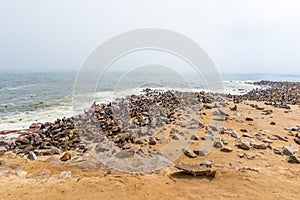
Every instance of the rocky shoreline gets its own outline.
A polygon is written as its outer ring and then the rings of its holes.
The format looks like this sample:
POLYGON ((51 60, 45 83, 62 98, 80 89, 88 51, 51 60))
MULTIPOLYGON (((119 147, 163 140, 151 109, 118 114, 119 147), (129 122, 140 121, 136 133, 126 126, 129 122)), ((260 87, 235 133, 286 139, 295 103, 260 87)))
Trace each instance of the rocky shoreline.
MULTIPOLYGON (((284 113, 292 112, 291 106, 300 105, 300 83, 294 82, 280 82, 262 81, 253 83, 262 87, 262 89, 255 89, 243 95, 223 95, 201 92, 193 92, 162 91, 145 89, 141 95, 130 95, 107 104, 94 104, 82 114, 69 118, 57 119, 54 123, 33 123, 28 130, 16 131, 1 131, 0 156, 12 153, 18 158, 24 158, 37 161, 39 156, 48 156, 59 155, 61 161, 66 162, 74 158, 89 155, 99 160, 108 158, 123 159, 129 163, 128 159, 136 157, 149 158, 159 155, 166 157, 170 156, 172 152, 168 154, 162 150, 164 145, 181 140, 186 140, 189 146, 179 146, 176 151, 190 159, 207 155, 204 148, 197 147, 190 149, 190 145, 196 142, 211 141, 212 146, 224 153, 231 153, 235 147, 243 152, 238 153, 239 158, 246 157, 252 160, 256 155, 249 153, 252 149, 261 150, 271 149, 276 154, 286 156, 286 161, 290 163, 300 163, 300 159, 297 154, 300 143, 300 128, 298 123, 291 127, 284 127, 286 135, 274 134, 270 135, 263 131, 251 133, 245 128, 241 128, 238 133, 229 127, 222 126, 225 121, 236 120, 235 116, 239 116, 240 104, 246 105, 260 112, 262 116, 273 116, 273 109, 267 109, 254 103, 249 104, 248 101, 263 103, 265 106, 284 109, 284 113), (278 148, 272 147, 277 140, 290 143, 278 148), (224 135, 229 135, 235 142, 230 144, 224 135), (5 138, 10 134, 19 134, 18 138, 5 138)), ((251 123, 254 119, 250 116, 246 116, 242 121, 251 123)), ((269 126, 276 126, 276 122, 272 121, 269 126)), ((135 169, 126 169, 133 172, 135 169)), ((112 161, 108 160, 105 164, 112 161)))

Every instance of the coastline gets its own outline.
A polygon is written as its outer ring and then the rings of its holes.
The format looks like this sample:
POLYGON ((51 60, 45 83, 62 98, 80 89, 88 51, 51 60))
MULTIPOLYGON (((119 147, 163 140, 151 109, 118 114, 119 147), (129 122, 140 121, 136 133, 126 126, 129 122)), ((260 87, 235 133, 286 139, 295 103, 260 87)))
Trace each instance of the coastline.
POLYGON ((94 105, 82 115, 55 121, 54 123, 34 124, 16 140, 2 141, 1 146, 3 153, 1 160, 1 189, 5 195, 4 199, 23 198, 54 197, 52 193, 59 192, 61 199, 71 197, 75 194, 78 198, 86 196, 82 188, 89 186, 91 191, 86 198, 98 197, 116 199, 123 195, 125 199, 137 199, 145 197, 152 199, 161 198, 170 199, 183 198, 187 195, 192 199, 206 198, 247 199, 259 198, 270 199, 278 198, 287 199, 296 198, 300 195, 296 184, 300 178, 299 165, 294 164, 300 162, 298 150, 300 142, 299 132, 300 106, 300 83, 285 82, 285 83, 260 81, 257 84, 269 87, 259 90, 255 90, 243 95, 216 95, 209 93, 159 93, 155 91, 148 91, 150 95, 132 95, 120 104, 116 102, 108 105, 94 105), (104 152, 110 156, 117 154, 124 156, 122 152, 128 152, 124 158, 137 155, 144 157, 157 154, 164 145, 180 139, 185 138, 191 142, 186 149, 180 148, 180 155, 175 161, 175 165, 181 163, 188 165, 198 165, 203 162, 213 160, 212 167, 216 172, 215 177, 204 176, 194 177, 184 174, 173 166, 144 174, 132 174, 104 166, 96 159, 92 159, 99 153, 104 152), (115 104, 120 108, 125 105, 129 105, 129 112, 135 126, 121 123, 130 120, 122 115, 126 110, 114 115, 112 119, 110 116, 115 104), (98 140, 106 137, 106 145, 94 146, 94 153, 90 148, 86 148, 86 142, 98 140), (147 126, 160 127, 152 133, 144 132, 137 136, 133 135, 138 128, 147 126), (208 140, 213 141, 213 148, 206 153, 196 149, 208 140), (149 107, 155 102, 161 106, 162 112, 151 113, 149 107), (5 183, 12 180, 14 186, 21 188, 17 194, 5 183), (90 134, 80 130, 82 124, 94 133, 93 138, 88 138, 90 134), (44 183, 47 187, 33 188, 35 180, 44 183), (122 191, 119 196, 114 196, 115 187, 122 191), (150 117, 160 119, 154 124, 150 124, 150 117), (96 129, 98 123, 105 123, 100 129, 96 129), (34 193, 24 187, 29 185, 32 190, 36 189, 34 193), (171 190, 164 196, 164 190, 171 190), (218 122, 222 127, 215 126, 218 122), (133 110, 137 107, 143 110, 133 110))

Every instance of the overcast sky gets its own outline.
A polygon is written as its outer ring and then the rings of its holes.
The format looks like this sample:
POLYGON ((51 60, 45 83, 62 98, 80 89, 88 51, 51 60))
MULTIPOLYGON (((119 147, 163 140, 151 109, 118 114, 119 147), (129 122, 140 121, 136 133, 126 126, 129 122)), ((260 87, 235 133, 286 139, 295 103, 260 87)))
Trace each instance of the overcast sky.
POLYGON ((269 73, 300 74, 300 1, 280 0, 209 0, 205 1, 197 0, 192 1, 174 0, 129 0, 125 1, 119 0, 100 1, 76 0, 25 0, 0 0, 0 71, 12 72, 21 71, 76 71, 92 51, 104 41, 117 34, 134 29, 149 27, 168 29, 181 33, 197 42, 213 60, 220 72, 231 73, 269 73))

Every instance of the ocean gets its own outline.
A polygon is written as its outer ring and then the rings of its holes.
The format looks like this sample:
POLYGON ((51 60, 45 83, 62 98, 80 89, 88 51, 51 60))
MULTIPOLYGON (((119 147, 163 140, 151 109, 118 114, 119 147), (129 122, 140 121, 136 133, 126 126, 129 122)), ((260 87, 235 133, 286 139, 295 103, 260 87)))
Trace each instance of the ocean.
MULTIPOLYGON (((40 122, 53 121, 58 118, 69 117, 79 113, 73 107, 72 101, 74 85, 76 78, 76 72, 65 72, 63 73, 22 73, 0 74, 0 130, 17 129, 24 129, 34 122, 40 122)), ((141 92, 142 88, 148 87, 165 90, 170 89, 188 91, 193 87, 193 91, 209 91, 198 77, 191 74, 187 75, 189 82, 189 87, 178 77, 172 78, 162 75, 161 77, 142 74, 136 75, 130 78, 124 79, 121 73, 115 72, 105 77, 105 78, 95 91, 94 100, 98 102, 107 102, 119 97, 124 97, 128 94, 141 92), (154 79, 151 83, 148 81, 154 79)), ((241 94, 258 87, 250 83, 256 81, 264 80, 281 81, 300 81, 300 75, 254 74, 221 74, 222 81, 224 89, 223 93, 241 94)))

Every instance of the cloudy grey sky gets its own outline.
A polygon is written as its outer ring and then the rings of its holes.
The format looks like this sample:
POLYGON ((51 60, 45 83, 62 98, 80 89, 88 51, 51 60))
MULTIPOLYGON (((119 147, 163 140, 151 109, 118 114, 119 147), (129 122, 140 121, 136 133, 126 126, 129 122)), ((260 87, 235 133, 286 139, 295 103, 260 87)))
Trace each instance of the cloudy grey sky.
POLYGON ((46 0, 42 1, 36 0, 0 0, 0 71, 12 72, 21 71, 76 71, 91 52, 104 41, 117 34, 134 29, 149 27, 169 29, 183 34, 197 42, 205 50, 215 63, 219 71, 230 73, 281 73, 290 74, 295 73, 300 74, 300 58, 299 54, 300 44, 300 1, 284 0, 209 0, 205 1, 197 0, 192 1, 172 0, 132 0, 122 1, 112 0, 108 1, 76 0, 46 0))

